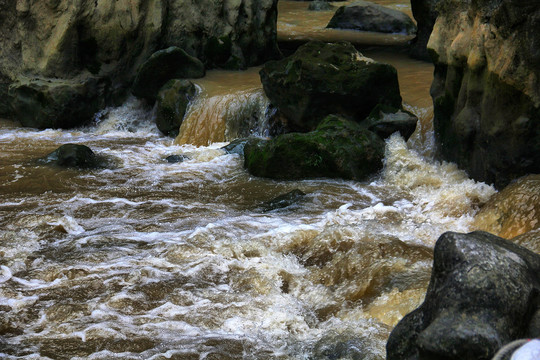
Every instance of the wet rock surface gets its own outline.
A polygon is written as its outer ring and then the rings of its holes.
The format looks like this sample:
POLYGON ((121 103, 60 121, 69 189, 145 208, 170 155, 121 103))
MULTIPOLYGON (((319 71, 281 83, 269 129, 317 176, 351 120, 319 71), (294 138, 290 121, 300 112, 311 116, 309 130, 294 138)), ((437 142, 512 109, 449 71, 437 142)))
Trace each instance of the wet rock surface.
POLYGON ((190 103, 197 96, 197 90, 194 84, 187 80, 174 79, 169 81, 162 87, 157 96, 156 123, 159 130, 166 135, 173 137, 177 136, 187 109, 190 103))
POLYGON ((298 189, 295 189, 287 193, 280 195, 275 198, 265 202, 260 207, 260 209, 263 213, 277 210, 287 208, 296 204, 302 201, 306 195, 304 192, 298 189))
POLYGON ((387 360, 408 359, 456 359, 466 360, 491 359, 497 350, 505 344, 519 338, 540 336, 540 329, 536 324, 540 306, 540 256, 511 242, 488 233, 480 232, 465 234, 448 232, 441 236, 435 245, 432 275, 424 303, 417 309, 403 318, 393 330, 387 344, 387 360))
POLYGON ((398 132, 406 141, 413 134, 417 126, 418 118, 413 114, 404 110, 381 106, 377 106, 362 124, 364 126, 369 130, 377 134, 383 139, 390 137, 393 133, 398 132))
POLYGON ((88 147, 84 145, 74 144, 65 144, 43 158, 38 160, 39 164, 55 165, 60 167, 67 168, 92 169, 103 168, 106 164, 106 160, 102 157, 97 155, 88 147))
POLYGON ((402 34, 411 35, 416 32, 416 26, 410 17, 401 11, 392 9, 373 3, 365 1, 357 1, 352 4, 343 6, 338 8, 327 27, 330 28, 349 29, 354 30, 376 32, 402 34))
POLYGON ((361 122, 378 103, 398 108, 402 107, 396 70, 391 65, 379 63, 363 56, 349 43, 336 43, 330 44, 313 41, 302 46, 292 55, 282 60, 267 62, 260 72, 263 89, 270 100, 287 119, 289 128, 294 131, 309 131, 315 129, 320 121, 330 114, 338 114, 361 122))
POLYGON ((428 46, 435 62, 434 82, 430 90, 434 101, 434 127, 438 153, 441 158, 456 163, 474 179, 492 184, 501 189, 514 179, 530 173, 540 173, 540 8, 537 3, 506 0, 496 2, 484 0, 472 4, 453 0, 443 0, 439 5, 439 13, 428 46))
POLYGON ((271 140, 253 139, 246 144, 244 150, 245 166, 252 175, 277 179, 296 179, 325 177, 364 180, 382 168, 382 160, 384 156, 384 142, 375 134, 348 120, 335 116, 328 116, 314 131, 306 133, 290 133, 278 136, 271 140))

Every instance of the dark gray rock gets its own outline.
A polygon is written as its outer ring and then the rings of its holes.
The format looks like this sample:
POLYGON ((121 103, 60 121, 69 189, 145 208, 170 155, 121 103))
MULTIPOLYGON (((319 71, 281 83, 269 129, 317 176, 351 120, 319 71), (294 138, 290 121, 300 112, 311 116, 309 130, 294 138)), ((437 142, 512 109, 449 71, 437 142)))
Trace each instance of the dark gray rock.
POLYGON ((357 123, 332 115, 321 122, 315 131, 304 133, 290 133, 278 136, 270 140, 256 139, 251 139, 244 147, 245 166, 252 175, 285 180, 327 177, 360 180, 364 180, 382 168, 382 161, 384 154, 385 144, 377 135, 363 128, 357 123))
POLYGON ((387 360, 437 359, 454 360, 489 360, 502 345, 519 338, 540 336, 536 322, 540 305, 540 256, 505 239, 483 232, 464 234, 448 232, 442 235, 435 245, 433 270, 424 303, 417 309, 403 318, 393 330, 387 344, 387 360))
POLYGON ((261 205, 261 212, 268 212, 280 209, 286 208, 293 205, 297 204, 307 195, 299 189, 295 189, 287 193, 280 195, 273 199, 266 202, 261 205))
POLYGON ((152 102, 156 100, 159 91, 170 79, 199 78, 205 76, 205 68, 203 63, 198 59, 188 54, 183 50, 177 47, 168 47, 170 48, 158 51, 151 56, 139 69, 134 82, 132 89, 134 95, 152 102))
POLYGON ((377 106, 362 124, 364 126, 369 130, 379 135, 382 139, 386 139, 395 132, 399 132, 402 137, 406 140, 413 134, 417 126, 418 118, 413 114, 407 111, 389 107, 377 106))
POLYGON ((190 103, 196 96, 197 90, 194 84, 188 80, 173 79, 169 81, 162 87, 157 96, 156 123, 159 130, 166 135, 173 137, 177 137, 187 109, 190 103))
POLYGON ((414 58, 427 61, 432 61, 427 50, 427 44, 437 17, 438 16, 437 5, 441 0, 411 0, 411 6, 413 17, 415 18, 417 25, 416 37, 411 42, 410 51, 410 55, 414 58))
POLYGON ((189 159, 189 158, 183 155, 176 155, 178 154, 167 156, 165 160, 169 163, 180 163, 184 161, 189 159))
POLYGON ((244 154, 244 150, 245 144, 250 140, 247 138, 242 138, 231 141, 228 145, 227 145, 221 148, 224 150, 229 154, 237 154, 243 156, 244 154))
POLYGON ((38 160, 38 163, 43 164, 54 165, 67 168, 94 169, 105 167, 106 163, 105 159, 96 155, 90 148, 84 145, 74 144, 65 144, 43 158, 38 160))
POLYGON ((327 0, 316 0, 312 2, 308 5, 308 10, 313 11, 325 11, 332 10, 336 7, 330 4, 329 4, 327 0))
POLYGON ((349 43, 327 43, 312 41, 302 46, 292 55, 282 60, 266 62, 260 73, 264 91, 272 103, 287 120, 288 129, 295 131, 312 131, 322 119, 331 114, 339 114, 359 122, 365 119, 376 105, 381 104, 401 108, 401 100, 396 69, 390 65, 379 63, 363 56, 349 43))
POLYGON ((352 4, 343 6, 337 10, 327 26, 329 28, 349 29, 363 31, 389 33, 411 35, 416 33, 416 26, 410 17, 403 12, 365 1, 358 1, 352 4))

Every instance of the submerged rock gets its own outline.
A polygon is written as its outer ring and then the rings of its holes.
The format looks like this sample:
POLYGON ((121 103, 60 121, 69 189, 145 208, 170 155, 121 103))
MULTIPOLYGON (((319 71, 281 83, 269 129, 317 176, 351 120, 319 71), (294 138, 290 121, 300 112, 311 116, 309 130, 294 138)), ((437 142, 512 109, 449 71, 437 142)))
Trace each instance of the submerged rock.
POLYGON ((294 131, 309 131, 315 129, 318 123, 328 115, 337 114, 346 116, 357 121, 362 121, 378 103, 398 108, 402 106, 396 70, 391 65, 378 63, 371 59, 364 57, 349 43, 327 43, 312 41, 302 46, 291 56, 282 60, 266 62, 260 73, 264 91, 270 100, 287 119, 289 128, 294 131))
POLYGON ((74 144, 64 144, 54 151, 38 161, 37 163, 54 165, 69 168, 92 169, 100 168, 104 167, 106 163, 105 159, 98 156, 88 147, 84 145, 74 144))
POLYGON ((393 330, 387 344, 387 360, 418 359, 479 360, 489 360, 502 345, 519 338, 540 336, 540 328, 537 323, 540 316, 540 256, 511 242, 488 233, 478 232, 463 234, 449 232, 442 235, 435 245, 432 275, 424 303, 417 309, 403 318, 393 330))
POLYGON ((439 7, 440 12, 434 27, 428 46, 435 62, 434 80, 431 89, 434 105, 434 129, 438 155, 443 159, 454 162, 476 180, 490 183, 501 189, 514 179, 527 174, 540 173, 540 9, 537 2, 525 2, 513 0, 490 1, 480 0, 473 3, 456 0, 442 0, 439 7))
POLYGON ((227 153, 230 154, 244 155, 244 148, 246 144, 249 140, 249 138, 242 138, 231 141, 228 145, 227 145, 221 148, 227 153))
POLYGON ((151 102, 155 101, 159 91, 170 79, 199 78, 205 76, 205 68, 203 63, 198 59, 188 54, 183 50, 177 47, 168 47, 170 48, 158 51, 151 56, 140 68, 137 73, 132 89, 133 94, 138 97, 143 98, 151 102))
POLYGON ((306 133, 290 133, 278 136, 271 140, 255 139, 249 141, 244 147, 245 166, 252 175, 277 179, 298 179, 327 177, 360 180, 364 180, 382 168, 382 161, 384 154, 385 144, 376 134, 364 129, 358 124, 336 116, 328 116, 314 131, 306 133))
POLYGON ((390 137, 393 133, 398 132, 406 141, 414 133, 418 120, 418 118, 413 114, 404 110, 381 106, 377 106, 362 124, 364 126, 369 130, 377 134, 383 139, 390 137))
POLYGON ((166 83, 161 89, 157 95, 156 124, 159 130, 166 135, 173 137, 177 136, 187 109, 190 103, 195 97, 197 93, 197 89, 193 83, 187 80, 173 79, 166 83))
POLYGON ((183 155, 179 155, 175 154, 176 155, 171 155, 165 158, 165 160, 169 163, 180 163, 186 160, 189 160, 189 158, 183 155))
POLYGON ((329 4, 327 0, 315 0, 309 4, 308 9, 308 10, 313 11, 326 11, 331 10, 335 8, 336 7, 330 4, 329 4))
POLYGON ((327 26, 329 28, 349 29, 363 31, 388 33, 412 35, 416 32, 416 26, 410 17, 403 12, 385 7, 377 4, 365 1, 358 1, 348 5, 342 6, 337 10, 327 26))
POLYGON ((296 204, 303 199, 307 195, 299 189, 295 189, 287 193, 280 195, 273 199, 266 202, 261 205, 261 212, 268 212, 276 210, 285 208, 296 204))

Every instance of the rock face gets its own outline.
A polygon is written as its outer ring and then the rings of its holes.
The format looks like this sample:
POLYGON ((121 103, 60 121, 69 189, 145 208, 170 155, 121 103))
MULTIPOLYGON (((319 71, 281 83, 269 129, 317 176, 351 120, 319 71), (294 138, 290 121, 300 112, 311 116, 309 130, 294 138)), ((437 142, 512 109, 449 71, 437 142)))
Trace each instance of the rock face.
POLYGON ((275 105, 288 121, 289 129, 296 131, 309 131, 314 129, 320 121, 330 114, 339 114, 358 121, 364 120, 376 105, 381 104, 401 108, 401 99, 396 70, 390 65, 378 63, 371 59, 364 57, 349 43, 336 43, 330 44, 314 41, 302 46, 290 57, 277 61, 268 61, 260 72, 263 89, 273 105, 275 105))
MULTIPOLYGON (((176 46, 210 66, 222 66, 230 68, 238 68, 261 63, 278 53, 276 42, 277 0, 227 0, 223 1, 203 0, 198 1, 184 0, 120 0, 116 1, 92 0, 36 0, 0 1, 0 94, 4 95, 10 85, 16 86, 26 78, 47 81, 51 78, 85 83, 92 77, 111 84, 100 100, 108 103, 122 98, 131 84, 137 68, 158 50, 176 46)), ((0 96, 0 110, 4 114, 12 112, 11 100, 0 96)), ((17 116, 21 115, 20 111, 15 111, 17 116)))
POLYGON ((433 270, 424 303, 417 309, 403 318, 393 330, 387 344, 387 360, 420 359, 475 360, 490 359, 500 347, 515 339, 526 337, 536 337, 540 334, 540 256, 499 237, 483 232, 475 232, 470 234, 446 233, 441 236, 435 245, 433 270))
POLYGON ((536 2, 525 2, 514 0, 465 2, 456 0, 445 0, 440 3, 440 14, 436 22, 428 45, 435 62, 435 75, 431 90, 434 103, 434 126, 438 152, 442 158, 456 163, 475 179, 495 184, 500 189, 513 179, 529 173, 540 173, 540 8, 536 2))
POLYGON ((327 27, 332 28, 349 29, 363 31, 404 34, 409 35, 416 33, 416 26, 410 17, 403 12, 365 1, 357 1, 355 3, 338 8, 327 27))
POLYGON ((430 61, 431 59, 427 50, 427 44, 433 29, 434 24, 438 15, 437 4, 442 0, 411 0, 411 6, 413 17, 415 18, 417 25, 416 37, 411 42, 410 53, 413 58, 430 61))
POLYGON ((296 179, 325 177, 364 180, 382 168, 382 160, 384 156, 385 144, 378 136, 353 122, 336 116, 328 116, 314 131, 306 133, 290 133, 278 136, 271 140, 253 139, 244 146, 245 166, 252 175, 277 179, 296 179))
POLYGON ((166 135, 173 137, 177 136, 185 114, 190 102, 195 98, 197 91, 195 85, 188 80, 173 79, 166 83, 159 92, 157 98, 156 123, 158 129, 166 135))

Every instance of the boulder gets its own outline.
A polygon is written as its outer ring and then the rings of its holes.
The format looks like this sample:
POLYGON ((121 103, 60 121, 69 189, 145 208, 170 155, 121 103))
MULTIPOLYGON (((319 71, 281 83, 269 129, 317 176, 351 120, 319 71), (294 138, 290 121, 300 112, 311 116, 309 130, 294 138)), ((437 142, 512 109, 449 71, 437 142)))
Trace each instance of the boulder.
POLYGON ((364 126, 369 130, 377 134, 383 139, 390 137, 393 133, 398 132, 406 141, 414 133, 418 120, 418 118, 413 114, 405 110, 381 106, 375 107, 371 113, 362 124, 364 126))
POLYGON ((384 142, 376 135, 353 122, 336 116, 332 115, 326 118, 314 131, 306 133, 290 133, 278 136, 270 140, 258 139, 251 139, 244 147, 245 166, 252 175, 263 177, 285 180, 326 177, 359 180, 364 180, 381 169, 385 146, 384 142))
POLYGON ((411 35, 416 33, 416 26, 410 17, 403 12, 385 7, 377 4, 365 1, 358 1, 351 4, 339 7, 327 26, 327 28, 332 28, 347 29, 363 31, 387 33, 411 35))
POLYGON ((440 158, 454 162, 476 180, 493 184, 500 190, 514 179, 530 173, 540 173, 540 8, 537 3, 514 0, 464 2, 457 0, 443 0, 439 5, 439 14, 427 47, 435 60, 434 80, 431 89, 434 105, 434 127, 437 152, 440 158))
POLYGON ((38 163, 43 164, 54 165, 67 168, 92 169, 101 168, 105 166, 106 161, 102 158, 98 156, 88 147, 84 145, 74 144, 65 144, 43 158, 38 160, 38 163))
POLYGON ((248 138, 240 138, 232 141, 227 145, 221 148, 222 149, 228 154, 235 154, 243 156, 244 152, 244 148, 246 144, 250 139, 248 138))
POLYGON ((54 79, 29 79, 22 76, 10 86, 9 95, 12 100, 11 106, 16 117, 23 126, 41 129, 50 128, 69 128, 84 124, 92 119, 95 113, 105 105, 104 98, 110 92, 110 84, 102 79, 91 77, 70 80, 54 79))
MULTIPOLYGON (((0 1, 0 115, 12 114, 12 100, 4 96, 6 89, 23 75, 30 79, 87 82, 92 78, 111 83, 111 91, 101 94, 99 100, 107 105, 117 105, 126 98, 138 68, 157 50, 175 46, 210 66, 222 66, 238 69, 262 63, 279 55, 276 39, 277 0, 228 0, 224 1, 204 0, 195 1, 181 0, 162 1, 154 0, 81 1, 59 0, 14 1, 0 1)), ((76 107, 84 106, 86 99, 82 98, 76 107)), ((43 107, 54 107, 44 103, 43 107)))
POLYGON ((159 91, 170 79, 200 78, 205 76, 205 68, 203 63, 198 59, 188 54, 183 50, 177 47, 171 47, 155 52, 146 62, 141 65, 136 75, 132 89, 132 93, 139 98, 143 98, 152 103, 156 100, 159 91))
POLYGON ((332 10, 336 7, 332 5, 326 0, 316 0, 312 2, 308 5, 308 10, 313 11, 325 11, 332 10))
POLYGON ((162 87, 157 96, 156 123, 159 130, 166 135, 173 137, 177 136, 187 109, 190 103, 195 97, 197 93, 197 89, 193 83, 187 80, 172 79, 162 87))
POLYGON ((437 359, 458 360, 490 360, 498 349, 507 343, 518 338, 539 336, 538 318, 540 314, 540 256, 507 240, 485 232, 476 232, 465 234, 448 232, 442 235, 435 245, 433 269, 424 304, 403 318, 393 330, 387 343, 387 360, 437 359))
POLYGON ((411 7, 413 16, 417 24, 417 28, 416 37, 410 42, 410 55, 414 58, 427 61, 432 61, 427 50, 427 44, 433 28, 436 19, 438 15, 437 4, 442 0, 411 0, 411 7))
POLYGON ((188 157, 183 155, 179 155, 175 154, 176 155, 171 155, 166 157, 165 160, 169 163, 180 163, 190 159, 188 157))
POLYGON ((339 114, 357 121, 363 121, 377 104, 382 104, 398 108, 402 106, 396 69, 390 65, 379 63, 363 56, 349 43, 327 43, 312 41, 300 47, 293 55, 281 60, 267 62, 260 72, 261 79, 264 91, 272 103, 287 120, 288 126, 292 131, 309 131, 315 129, 319 122, 329 114, 339 114))

